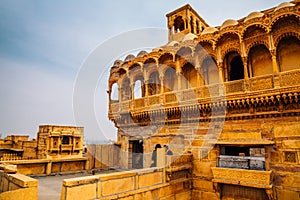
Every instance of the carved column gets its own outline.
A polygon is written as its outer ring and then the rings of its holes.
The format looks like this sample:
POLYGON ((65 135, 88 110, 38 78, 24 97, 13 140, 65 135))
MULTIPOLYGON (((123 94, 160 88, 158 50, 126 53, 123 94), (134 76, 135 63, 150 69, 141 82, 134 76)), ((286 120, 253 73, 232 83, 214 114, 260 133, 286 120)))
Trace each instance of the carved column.
POLYGON ((249 79, 247 63, 248 63, 248 57, 242 57, 242 59, 244 70, 244 90, 246 91, 250 90, 250 86, 249 83, 250 85, 249 79))
POLYGON ((180 61, 178 60, 176 60, 176 68, 177 82, 177 90, 181 90, 182 89, 181 80, 181 70, 182 72, 180 65, 180 61))
POLYGON ((224 95, 224 84, 223 69, 223 62, 219 62, 217 63, 219 75, 219 95, 224 95))
POLYGON ((161 84, 160 85, 161 89, 160 87, 160 95, 161 93, 160 98, 160 103, 163 104, 164 102, 164 94, 163 96, 164 90, 164 75, 160 75, 160 78, 159 76, 161 84))
POLYGON ((219 83, 222 84, 224 83, 223 70, 223 62, 219 62, 217 63, 219 75, 219 83))
POLYGON ((145 106, 148 106, 148 102, 149 90, 149 80, 144 80, 145 88, 145 99, 144 100, 145 106))
POLYGON ((273 78, 274 76, 273 82, 274 80, 274 86, 275 88, 279 88, 280 87, 279 76, 279 68, 277 63, 276 50, 274 49, 272 50, 270 50, 270 51, 272 58, 273 76, 274 74, 273 78))
POLYGON ((242 57, 242 59, 244 70, 244 79, 247 80, 249 79, 248 73, 248 69, 247 65, 248 61, 248 57, 242 57))

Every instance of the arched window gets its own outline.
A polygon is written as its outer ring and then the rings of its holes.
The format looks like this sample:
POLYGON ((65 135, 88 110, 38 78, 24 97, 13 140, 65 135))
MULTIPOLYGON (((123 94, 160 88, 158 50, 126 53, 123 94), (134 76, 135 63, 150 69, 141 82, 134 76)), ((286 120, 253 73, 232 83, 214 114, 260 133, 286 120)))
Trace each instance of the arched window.
POLYGON ((212 57, 208 57, 204 59, 201 66, 201 73, 203 78, 205 82, 205 84, 209 85, 210 84, 214 84, 219 83, 219 74, 217 65, 215 61, 212 57))
POLYGON ((194 17, 191 17, 190 22, 191 29, 191 33, 194 33, 193 18, 194 17))
POLYGON ((159 94, 160 92, 160 83, 159 74, 156 70, 154 73, 153 71, 150 75, 149 80, 149 85, 148 87, 149 93, 147 94, 152 95, 159 94))
POLYGON ((178 32, 179 30, 179 32, 184 30, 184 21, 181 16, 179 16, 174 20, 174 24, 175 32, 178 32))
POLYGON ((186 63, 182 69, 182 75, 183 75, 181 83, 182 85, 182 89, 186 89, 194 87, 198 86, 197 85, 197 71, 192 64, 188 63, 187 64, 186 63))
POLYGON ((177 87, 176 88, 177 81, 176 70, 174 68, 170 67, 166 70, 164 77, 164 92, 172 91, 176 89, 177 87))
POLYGON ((112 99, 110 100, 117 101, 119 100, 118 93, 118 87, 117 83, 114 83, 112 86, 110 97, 112 99))
POLYGON ((134 99, 141 98, 142 96, 142 84, 141 80, 137 80, 136 82, 135 80, 134 87, 134 99))
POLYGON ((131 95, 130 80, 127 78, 125 78, 122 83, 121 95, 122 101, 130 100, 131 99, 131 95))
POLYGON ((249 58, 249 75, 250 73, 252 77, 257 76, 269 74, 272 74, 273 72, 272 63, 272 59, 271 55, 269 51, 265 45, 259 45, 252 47, 250 50, 248 58, 249 58))
POLYGON ((225 68, 227 69, 228 77, 228 81, 232 81, 237 80, 244 79, 244 68, 243 63, 241 57, 237 52, 234 51, 229 53, 225 56, 225 68))
POLYGON ((300 61, 299 57, 300 53, 300 43, 299 39, 293 36, 289 37, 287 37, 282 39, 279 43, 277 47, 277 53, 278 63, 281 71, 287 71, 296 69, 300 69, 300 61))

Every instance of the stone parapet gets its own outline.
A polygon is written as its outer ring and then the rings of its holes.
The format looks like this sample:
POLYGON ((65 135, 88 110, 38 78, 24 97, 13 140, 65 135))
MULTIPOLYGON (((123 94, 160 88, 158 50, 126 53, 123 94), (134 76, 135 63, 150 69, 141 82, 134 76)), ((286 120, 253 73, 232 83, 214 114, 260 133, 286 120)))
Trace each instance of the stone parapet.
POLYGON ((19 173, 11 174, 6 173, 2 170, 0 170, 0 199, 16 199, 16 198, 24 200, 37 200, 38 198, 38 182, 37 180, 19 173))
POLYGON ((135 198, 150 199, 156 198, 159 199, 163 198, 182 199, 190 199, 191 195, 190 186, 190 180, 188 179, 181 180, 171 183, 166 182, 164 168, 146 168, 148 169, 143 169, 105 174, 69 179, 64 179, 61 196, 61 200, 80 199, 120 199, 127 198, 131 199, 135 198))

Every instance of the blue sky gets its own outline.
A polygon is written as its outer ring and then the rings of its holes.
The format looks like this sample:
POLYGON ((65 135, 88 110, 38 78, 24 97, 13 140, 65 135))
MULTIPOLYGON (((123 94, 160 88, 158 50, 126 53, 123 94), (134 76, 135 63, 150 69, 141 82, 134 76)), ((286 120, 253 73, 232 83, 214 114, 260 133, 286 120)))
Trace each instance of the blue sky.
MULTIPOLYGON (((116 131, 107 119, 106 76, 99 76, 99 82, 95 87, 94 112, 91 118, 95 117, 100 128, 89 126, 90 116, 84 116, 86 120, 76 121, 74 117, 73 93, 77 78, 80 74, 80 70, 93 52, 100 46, 129 31, 152 27, 166 30, 166 14, 188 3, 212 26, 221 25, 227 18, 237 19, 247 16, 250 12, 264 10, 278 5, 283 1, 269 0, 253 0, 249 1, 241 0, 217 0, 213 1, 203 0, 185 1, 181 0, 169 1, 153 0, 149 1, 133 0, 115 0, 111 1, 95 0, 86 1, 82 0, 47 1, 29 0, 0 0, 0 96, 1 100, 0 107, 0 133, 4 136, 10 134, 26 134, 35 139, 39 124, 80 125, 85 127, 86 140, 92 141, 116 138, 116 131)), ((148 40, 153 40, 153 48, 159 44, 164 45, 167 41, 167 35, 160 37, 155 37, 150 35, 148 40)), ((109 69, 112 61, 105 63, 96 63, 100 67, 109 69)), ((118 52, 115 59, 126 54, 118 52)), ((82 105, 83 110, 87 105, 82 105)))

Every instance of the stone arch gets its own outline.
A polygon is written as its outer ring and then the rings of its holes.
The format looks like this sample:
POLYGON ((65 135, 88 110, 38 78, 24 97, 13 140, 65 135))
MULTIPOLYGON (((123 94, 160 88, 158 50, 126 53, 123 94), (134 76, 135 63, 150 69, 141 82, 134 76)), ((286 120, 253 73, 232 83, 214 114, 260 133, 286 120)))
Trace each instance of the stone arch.
POLYGON ((299 58, 300 52, 300 42, 299 37, 297 37, 292 35, 290 36, 284 37, 279 41, 277 47, 276 45, 276 50, 278 62, 279 67, 280 71, 287 71, 296 69, 300 69, 300 62, 299 58))
POLYGON ((251 77, 259 76, 273 73, 272 61, 272 57, 268 48, 263 44, 258 44, 251 47, 248 54, 248 59, 249 73, 251 77))
POLYGON ((225 80, 232 81, 237 80, 244 79, 244 68, 242 60, 240 53, 234 50, 227 53, 226 54, 223 63, 226 74, 225 75, 225 80))
POLYGON ((176 58, 182 57, 185 58, 192 57, 193 51, 194 50, 190 47, 184 46, 180 48, 176 53, 176 58))
POLYGON ((200 71, 203 79, 206 85, 212 84, 219 83, 219 74, 216 60, 212 57, 211 56, 207 56, 201 63, 201 66, 200 71))
POLYGON ((254 36, 261 35, 268 33, 268 31, 269 31, 267 26, 261 23, 252 23, 250 24, 244 28, 241 34, 242 38, 245 39, 250 38, 254 36))
POLYGON ((173 54, 169 53, 165 53, 161 55, 158 60, 159 65, 164 65, 168 66, 173 64, 174 62, 174 58, 173 54))
POLYGON ((227 33, 221 35, 216 42, 216 48, 220 50, 221 54, 221 58, 223 59, 227 53, 233 51, 237 51, 241 56, 240 43, 240 36, 236 33, 227 32, 227 33))
POLYGON ((142 73, 140 72, 141 73, 135 74, 135 76, 133 78, 134 87, 133 90, 134 99, 141 98, 145 96, 145 91, 144 78, 142 73))
POLYGON ((284 13, 280 15, 279 15, 272 19, 271 23, 270 21, 269 29, 273 32, 277 29, 286 28, 290 26, 292 26, 296 25, 298 27, 299 25, 300 15, 292 13, 284 13), (296 20, 297 22, 298 20, 298 24, 294 24, 296 20), (289 20, 293 20, 289 22, 288 22, 289 20), (283 24, 283 28, 282 26, 281 24, 283 24))
POLYGON ((110 98, 111 101, 119 101, 119 96, 118 92, 119 94, 118 90, 119 92, 119 87, 117 83, 118 82, 113 82, 111 87, 110 98))
POLYGON ((291 35, 289 34, 299 35, 300 23, 299 16, 290 14, 286 16, 281 16, 274 19, 271 24, 270 29, 272 33, 274 44, 275 48, 276 47, 280 39, 288 34, 291 35))
POLYGON ((149 73, 148 88, 148 95, 155 95, 160 93, 160 81, 159 72, 157 70, 153 70, 149 73))
POLYGON ((181 89, 186 89, 190 88, 197 87, 197 76, 198 72, 195 68, 195 67, 192 63, 188 62, 184 64, 181 71, 182 76, 180 77, 182 78, 181 83, 181 89))
POLYGON ((173 67, 169 67, 164 70, 164 82, 163 80, 164 86, 164 92, 167 92, 177 90, 177 83, 178 85, 177 80, 178 80, 177 77, 176 69, 173 67))
POLYGON ((131 86, 129 77, 125 74, 124 74, 120 82, 121 82, 121 97, 122 101, 126 101, 131 99, 132 97, 131 98, 132 94, 131 91, 131 86))
POLYGON ((183 16, 179 16, 175 18, 174 21, 174 26, 175 32, 180 32, 184 30, 185 28, 185 23, 182 17, 183 16))

